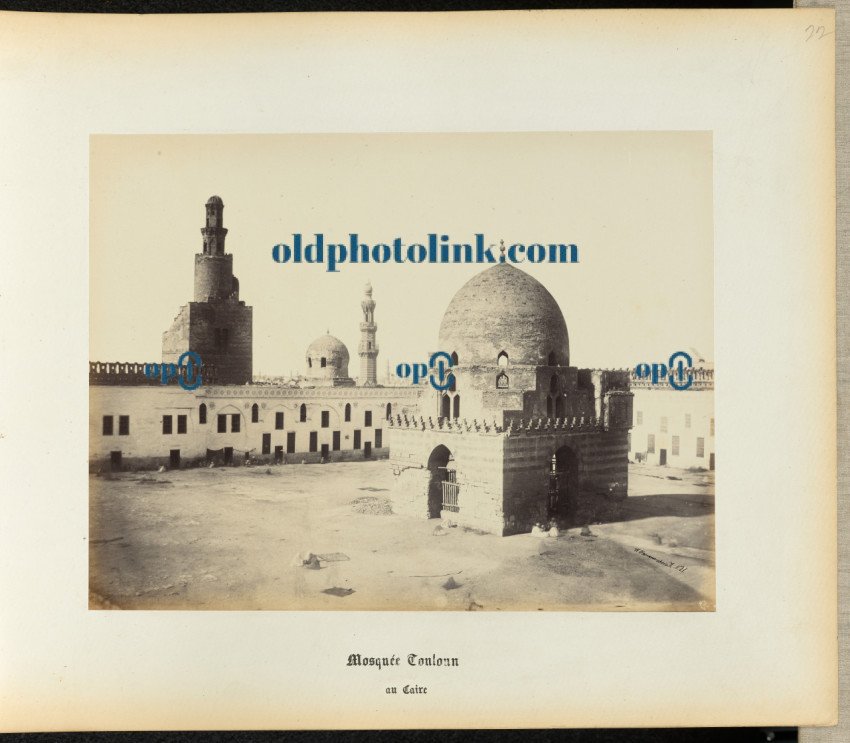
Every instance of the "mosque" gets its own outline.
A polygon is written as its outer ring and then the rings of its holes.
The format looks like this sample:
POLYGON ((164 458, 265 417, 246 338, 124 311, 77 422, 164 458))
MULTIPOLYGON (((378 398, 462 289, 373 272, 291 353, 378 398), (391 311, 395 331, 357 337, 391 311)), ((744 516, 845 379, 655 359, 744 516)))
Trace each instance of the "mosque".
POLYGON ((202 251, 194 257, 194 297, 180 310, 162 340, 162 363, 177 363, 182 353, 192 350, 202 358, 202 386, 186 391, 175 379, 166 385, 144 376, 145 363, 89 362, 90 421, 89 458, 91 469, 175 467, 212 462, 235 465, 249 459, 255 462, 323 462, 385 458, 389 455, 386 425, 392 413, 418 412, 420 389, 412 387, 384 387, 377 384, 376 306, 371 285, 366 285, 360 308, 359 379, 349 377, 350 353, 342 341, 326 332, 311 343, 305 353, 305 380, 298 386, 253 384, 252 349, 252 308, 239 298, 239 280, 233 275, 233 255, 225 252, 226 229, 223 225, 223 201, 216 195, 207 200, 202 251))
POLYGON ((449 390, 423 399, 421 414, 394 413, 389 421, 390 459, 394 478, 393 503, 394 511, 420 517, 435 517, 501 535, 528 531, 533 525, 568 514, 580 493, 589 498, 625 497, 628 485, 629 430, 632 424, 632 396, 628 371, 584 369, 572 367, 567 326, 557 302, 539 281, 508 263, 500 263, 477 274, 456 293, 444 314, 439 331, 439 348, 452 356, 454 381, 449 390))
POLYGON ((241 299, 231 254, 226 253, 222 200, 216 195, 207 200, 202 252, 195 255, 194 297, 181 308, 162 340, 162 363, 175 363, 183 353, 192 350, 202 358, 203 385, 192 390, 145 377, 144 364, 90 362, 90 463, 93 468, 175 467, 212 462, 324 462, 389 457, 393 478, 393 511, 425 518, 439 518, 501 535, 528 531, 533 524, 566 515, 580 494, 596 498, 627 495, 632 401, 629 372, 572 367, 567 325, 556 301, 539 281, 506 262, 477 273, 453 297, 439 327, 439 350, 452 355, 454 382, 442 393, 425 386, 380 386, 376 378, 378 349, 372 286, 366 285, 360 307, 359 378, 349 377, 349 351, 339 339, 326 332, 310 344, 305 355, 305 381, 299 384, 253 384, 252 351, 252 308, 241 299))

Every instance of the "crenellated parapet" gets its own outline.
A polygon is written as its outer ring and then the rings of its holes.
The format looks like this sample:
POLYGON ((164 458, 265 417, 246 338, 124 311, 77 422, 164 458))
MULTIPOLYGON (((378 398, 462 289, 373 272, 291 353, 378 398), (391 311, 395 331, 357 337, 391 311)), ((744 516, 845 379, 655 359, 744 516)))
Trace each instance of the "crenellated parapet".
POLYGON ((503 435, 507 430, 495 420, 461 419, 454 419, 446 417, 428 417, 417 415, 398 414, 389 417, 387 421, 390 428, 403 429, 444 431, 451 433, 471 433, 488 435, 503 435))
POLYGON ((603 427, 603 420, 590 416, 576 416, 560 418, 537 417, 524 419, 520 418, 509 419, 504 425, 494 420, 462 419, 454 419, 443 417, 433 417, 401 415, 393 415, 388 420, 389 428, 427 431, 428 430, 462 434, 471 433, 478 435, 529 436, 568 432, 580 433, 600 431, 603 427))
POLYGON ((236 398, 248 396, 254 398, 325 399, 337 398, 345 400, 367 399, 408 400, 413 404, 417 402, 421 392, 418 388, 397 386, 387 387, 383 386, 367 387, 293 387, 286 385, 255 385, 237 385, 202 387, 196 391, 199 396, 207 396, 219 398, 236 398))
MULTIPOLYGON (((162 384, 162 380, 159 374, 146 375, 145 371, 146 367, 161 366, 150 362, 110 362, 90 361, 89 366, 89 385, 96 385, 137 386, 162 384)), ((203 385, 216 383, 216 366, 202 364, 200 372, 203 385)), ((186 380, 187 368, 179 369, 180 375, 168 380, 168 384, 177 385, 181 379, 186 383, 194 380, 186 380)), ((198 373, 194 369, 193 374, 198 373)))
POLYGON ((525 435, 535 435, 559 432, 589 432, 601 430, 603 423, 602 419, 592 416, 568 416, 566 417, 542 417, 509 419, 506 433, 510 436, 525 435))
MULTIPOLYGON (((703 367, 691 367, 683 369, 683 374, 686 379, 689 375, 693 380, 691 384, 687 389, 679 390, 684 392, 689 391, 714 390, 714 369, 703 367)), ((664 380, 659 380, 657 383, 653 384, 651 377, 638 377, 635 373, 635 369, 628 370, 630 379, 630 387, 638 389, 645 389, 668 390, 672 388, 664 380)), ((676 374, 680 373, 676 368, 676 374)))

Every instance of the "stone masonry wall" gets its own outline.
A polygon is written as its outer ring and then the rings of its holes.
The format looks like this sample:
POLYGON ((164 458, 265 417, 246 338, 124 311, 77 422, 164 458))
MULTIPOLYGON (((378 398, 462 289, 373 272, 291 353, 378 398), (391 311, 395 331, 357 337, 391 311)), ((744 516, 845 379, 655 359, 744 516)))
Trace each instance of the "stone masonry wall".
POLYGON ((502 475, 503 437, 497 434, 453 433, 441 430, 419 430, 393 427, 389 431, 390 461, 394 476, 393 495, 393 509, 398 513, 424 518, 428 518, 428 487, 431 475, 426 465, 433 450, 441 444, 450 450, 454 458, 453 466, 457 472, 459 512, 442 512, 442 517, 456 523, 500 534, 503 534, 504 522, 502 510, 502 475))
POLYGON ((521 435, 506 437, 505 444, 504 479, 506 529, 508 533, 528 531, 534 523, 546 521, 547 516, 549 471, 553 454, 562 446, 568 446, 577 454, 579 466, 579 486, 586 494, 602 496, 614 482, 625 488, 628 482, 628 437, 626 429, 611 431, 594 431, 585 433, 521 435))
POLYGON ((92 466, 108 468, 112 451, 121 452, 122 465, 129 467, 155 467, 168 464, 170 450, 179 450, 182 464, 206 458, 207 450, 220 451, 227 447, 234 449, 234 462, 242 461, 245 452, 250 452, 252 459, 262 458, 263 433, 270 435, 270 453, 266 458, 273 458, 275 447, 282 446, 286 462, 319 462, 322 444, 328 445, 328 461, 363 460, 367 443, 372 445, 371 459, 389 456, 389 427, 386 420, 386 406, 388 401, 396 411, 412 404, 413 399, 408 389, 370 388, 368 397, 363 390, 332 390, 326 395, 316 390, 283 389, 279 397, 269 396, 277 390, 267 386, 219 387, 186 391, 176 385, 146 386, 91 385, 89 389, 90 406, 89 425, 89 459, 92 466), (129 416, 129 433, 119 434, 119 416, 129 416), (112 416, 113 432, 107 436, 103 431, 103 416, 112 416), (172 417, 172 433, 163 434, 163 418, 166 414, 172 417), (186 415, 187 429, 185 433, 178 433, 178 415, 186 415), (295 433, 295 452, 286 453, 289 433, 295 433), (227 415, 225 432, 218 432, 218 414, 227 415), (340 432, 340 450, 333 451, 333 431, 340 432), (200 423, 200 404, 207 405, 207 423, 200 423), (316 452, 310 452, 310 432, 316 432, 316 452), (351 421, 344 421, 345 403, 351 404, 351 421), (307 419, 300 422, 300 404, 306 405, 307 419), (239 415, 239 431, 233 431, 232 415, 239 415), (360 431, 360 447, 354 448, 354 431, 360 431), (283 429, 277 429, 277 413, 283 413, 283 429), (258 420, 252 423, 252 407, 258 405, 258 420), (322 427, 322 411, 328 412, 328 427, 322 427), (371 412, 371 425, 366 425, 366 411, 371 412), (378 430, 382 446, 377 446, 378 430))
POLYGON ((190 303, 190 350, 197 352, 205 363, 213 364, 217 370, 217 377, 221 384, 244 384, 252 382, 252 309, 241 302, 190 303), (228 346, 223 349, 216 346, 216 329, 228 329, 228 346))

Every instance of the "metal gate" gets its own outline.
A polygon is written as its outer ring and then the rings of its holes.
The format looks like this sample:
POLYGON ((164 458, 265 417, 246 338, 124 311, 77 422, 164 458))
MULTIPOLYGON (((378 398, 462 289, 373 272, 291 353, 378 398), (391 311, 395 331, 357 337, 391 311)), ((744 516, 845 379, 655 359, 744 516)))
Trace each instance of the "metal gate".
POLYGON ((440 478, 442 491, 442 510, 453 512, 459 512, 458 498, 459 490, 459 485, 456 479, 456 470, 451 470, 444 467, 438 467, 438 473, 440 478))
POLYGON ((548 495, 548 505, 547 514, 549 518, 553 518, 558 513, 560 504, 559 491, 559 484, 557 472, 549 472, 548 495))

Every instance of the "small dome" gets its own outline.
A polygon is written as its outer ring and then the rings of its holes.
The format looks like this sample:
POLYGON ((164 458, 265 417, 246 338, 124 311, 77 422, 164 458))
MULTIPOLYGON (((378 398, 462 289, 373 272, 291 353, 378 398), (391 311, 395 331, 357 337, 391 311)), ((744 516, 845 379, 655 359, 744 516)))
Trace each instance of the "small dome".
POLYGON ((504 350, 510 364, 549 365, 551 359, 557 365, 569 365, 569 342, 566 322, 557 302, 543 285, 529 274, 505 262, 496 265, 481 272, 468 281, 454 296, 444 314, 439 331, 439 349, 449 353, 457 352, 459 365, 497 365, 499 356, 504 350))
POLYGON ((209 206, 214 205, 219 206, 223 206, 223 202, 221 198, 217 195, 213 195, 207 200, 206 205, 209 206))
POLYGON ((307 376, 314 378, 344 378, 348 376, 349 353, 344 343, 330 334, 326 334, 313 341, 309 346, 306 353, 307 361, 307 376))

